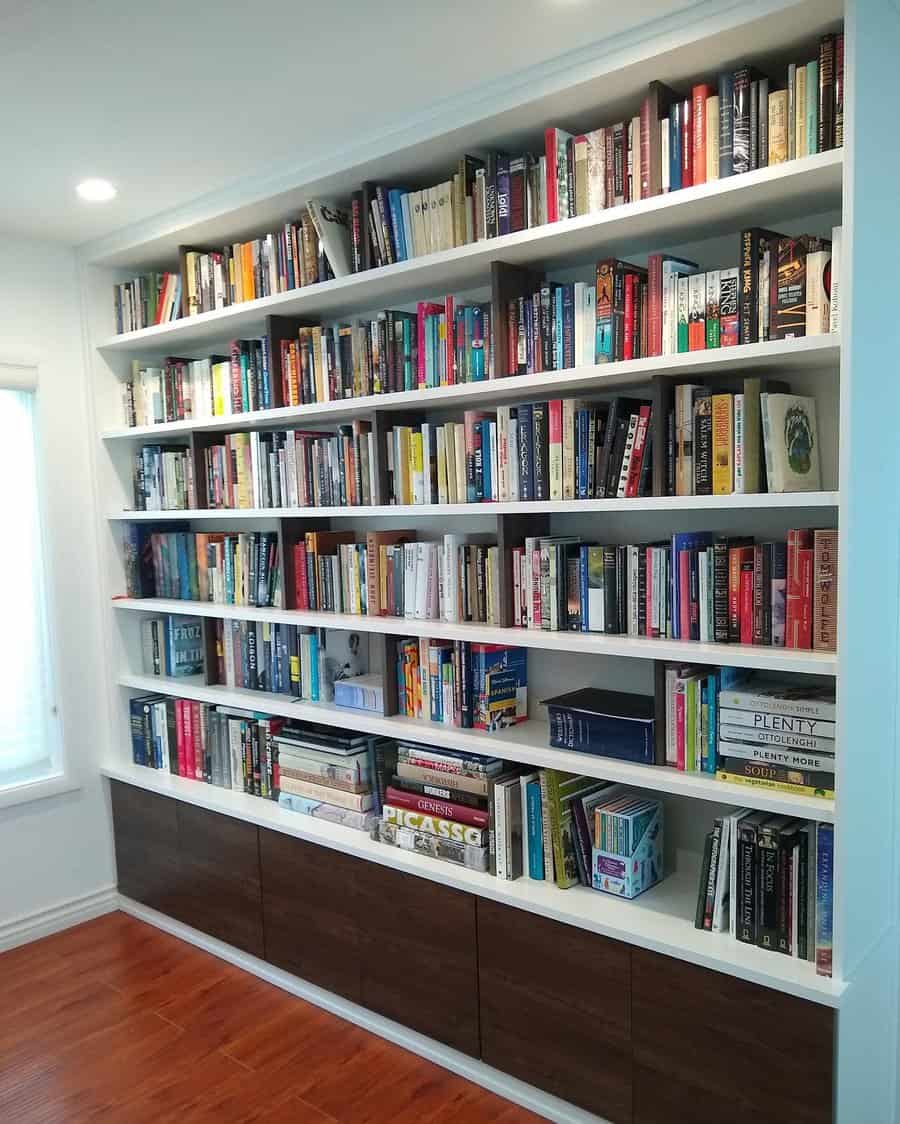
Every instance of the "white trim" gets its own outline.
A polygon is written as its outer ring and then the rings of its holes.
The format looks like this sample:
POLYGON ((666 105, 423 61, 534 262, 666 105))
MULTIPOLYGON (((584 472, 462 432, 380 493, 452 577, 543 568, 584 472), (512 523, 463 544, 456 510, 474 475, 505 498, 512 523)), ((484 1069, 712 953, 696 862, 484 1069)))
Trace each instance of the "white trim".
POLYGON ((179 938, 265 981, 471 1081, 558 1124, 610 1124, 605 1119, 585 1111, 456 1050, 334 994, 124 896, 119 894, 118 906, 121 911, 179 938))
POLYGON ((0 924, 0 951, 5 951, 41 938, 116 910, 120 904, 115 886, 108 886, 48 908, 25 915, 0 924))
POLYGON ((81 785, 67 765, 64 762, 62 769, 49 776, 44 776, 11 784, 5 787, 0 786, 0 808, 6 808, 79 790, 81 785))

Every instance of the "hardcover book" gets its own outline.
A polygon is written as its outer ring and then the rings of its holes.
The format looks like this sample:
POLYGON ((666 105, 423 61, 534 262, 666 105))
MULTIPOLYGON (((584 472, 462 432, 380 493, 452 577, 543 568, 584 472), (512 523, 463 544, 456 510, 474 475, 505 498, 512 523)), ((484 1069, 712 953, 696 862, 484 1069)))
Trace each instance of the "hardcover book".
POLYGON ((821 487, 818 434, 814 398, 780 393, 760 394, 760 404, 768 487, 768 491, 774 493, 819 491, 821 487))

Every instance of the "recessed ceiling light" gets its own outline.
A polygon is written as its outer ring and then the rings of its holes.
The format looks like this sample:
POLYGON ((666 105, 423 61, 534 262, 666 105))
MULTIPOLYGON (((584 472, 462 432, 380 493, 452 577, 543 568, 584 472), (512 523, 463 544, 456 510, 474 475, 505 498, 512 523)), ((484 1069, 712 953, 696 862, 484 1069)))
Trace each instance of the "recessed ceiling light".
POLYGON ((112 200, 116 195, 116 189, 108 180, 97 178, 90 178, 78 184, 76 190, 81 199, 91 202, 102 202, 112 200))

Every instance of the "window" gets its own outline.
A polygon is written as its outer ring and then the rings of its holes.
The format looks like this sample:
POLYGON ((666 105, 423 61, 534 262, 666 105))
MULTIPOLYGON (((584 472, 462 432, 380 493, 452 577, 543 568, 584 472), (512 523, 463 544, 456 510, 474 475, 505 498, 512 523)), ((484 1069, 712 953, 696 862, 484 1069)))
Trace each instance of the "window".
POLYGON ((53 683, 39 495, 35 407, 35 374, 34 369, 0 365, 0 514, 4 530, 0 561, 0 588, 6 591, 0 647, 0 794, 12 786, 28 785, 61 772, 60 742, 53 683))

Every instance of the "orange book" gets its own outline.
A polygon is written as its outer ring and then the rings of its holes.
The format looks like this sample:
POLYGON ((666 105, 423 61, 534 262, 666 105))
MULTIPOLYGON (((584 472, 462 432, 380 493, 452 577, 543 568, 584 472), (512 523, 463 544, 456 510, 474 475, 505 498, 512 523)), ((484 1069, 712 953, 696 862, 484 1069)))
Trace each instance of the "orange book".
POLYGON ((693 87, 691 96, 692 100, 692 182, 694 186, 706 182, 706 101, 711 95, 710 87, 705 84, 700 84, 693 87))
POLYGON ((253 254, 253 244, 248 242, 241 245, 242 267, 242 289, 244 301, 255 299, 255 288, 253 254))

